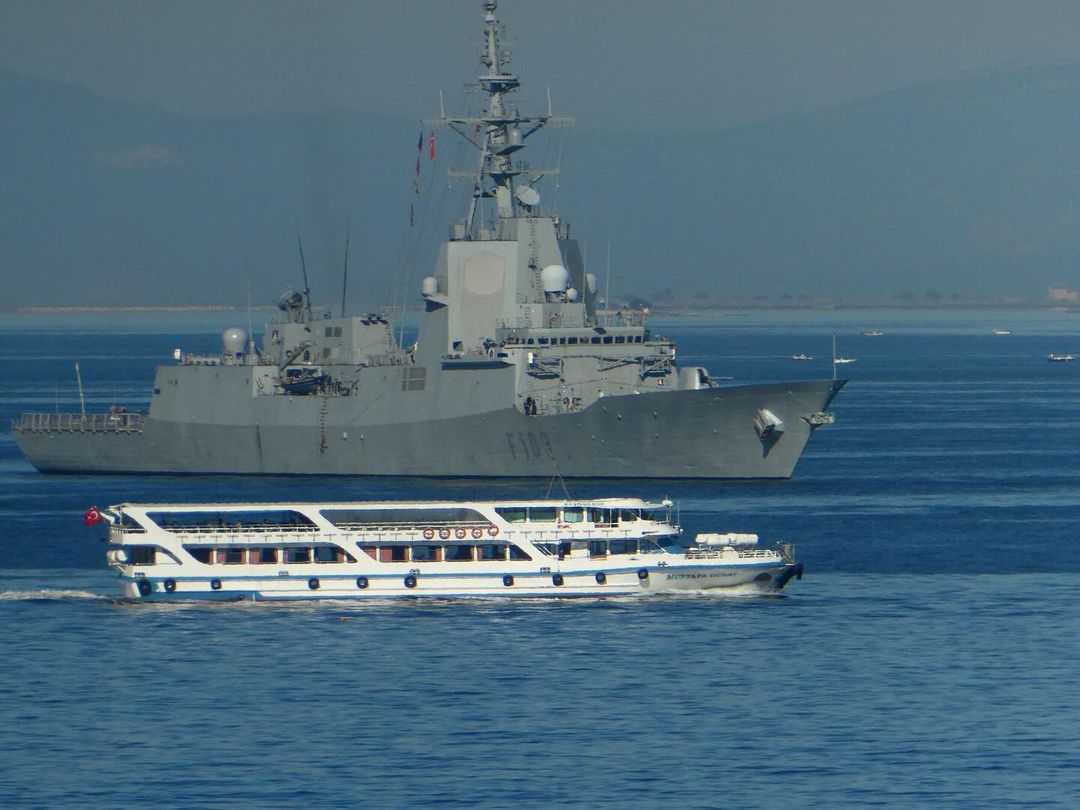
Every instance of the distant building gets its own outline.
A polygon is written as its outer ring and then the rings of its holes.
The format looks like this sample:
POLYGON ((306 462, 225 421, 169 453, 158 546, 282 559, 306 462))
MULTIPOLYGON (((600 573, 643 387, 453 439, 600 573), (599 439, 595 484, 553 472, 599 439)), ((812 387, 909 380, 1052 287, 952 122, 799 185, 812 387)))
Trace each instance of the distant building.
POLYGON ((1070 289, 1062 287, 1049 287, 1049 300, 1053 302, 1062 303, 1074 303, 1080 301, 1080 292, 1070 289))

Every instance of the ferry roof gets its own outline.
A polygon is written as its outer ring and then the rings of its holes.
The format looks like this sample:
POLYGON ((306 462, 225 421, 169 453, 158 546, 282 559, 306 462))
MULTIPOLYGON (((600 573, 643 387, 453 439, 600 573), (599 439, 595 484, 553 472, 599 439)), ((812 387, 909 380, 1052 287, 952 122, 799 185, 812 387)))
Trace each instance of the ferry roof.
POLYGON ((638 498, 620 498, 610 497, 586 499, 527 499, 444 501, 405 500, 393 501, 348 501, 292 502, 288 501, 254 502, 144 503, 126 502, 108 506, 110 510, 166 511, 185 512, 211 509, 219 511, 246 511, 254 509, 291 509, 295 510, 336 509, 437 508, 459 508, 465 506, 508 507, 535 506, 558 506, 650 508, 662 508, 669 505, 671 501, 648 501, 638 498))

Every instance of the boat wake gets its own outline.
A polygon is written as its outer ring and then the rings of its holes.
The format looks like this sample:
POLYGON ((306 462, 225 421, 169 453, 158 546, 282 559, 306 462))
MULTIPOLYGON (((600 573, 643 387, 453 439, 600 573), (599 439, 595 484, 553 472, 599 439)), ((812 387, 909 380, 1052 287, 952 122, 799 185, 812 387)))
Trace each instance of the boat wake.
POLYGON ((42 588, 31 590, 22 590, 0 591, 0 601, 28 601, 33 602, 37 601, 44 602, 80 600, 107 601, 113 598, 108 595, 79 590, 69 589, 42 588))

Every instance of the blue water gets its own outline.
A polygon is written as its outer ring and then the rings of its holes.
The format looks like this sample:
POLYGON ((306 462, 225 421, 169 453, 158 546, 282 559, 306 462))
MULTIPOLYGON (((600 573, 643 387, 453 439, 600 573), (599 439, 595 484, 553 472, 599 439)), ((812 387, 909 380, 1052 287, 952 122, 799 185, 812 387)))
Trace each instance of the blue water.
MULTIPOLYGON (((832 335, 854 363, 840 369, 851 381, 833 406, 838 421, 816 434, 792 481, 767 483, 569 482, 575 495, 618 493, 677 499, 688 531, 739 529, 794 542, 808 573, 780 598, 660 597, 555 603, 484 601, 295 605, 145 606, 114 603, 115 581, 103 565, 100 531, 80 524, 86 506, 127 500, 432 497, 469 497, 478 482, 66 476, 41 476, 22 460, 5 425, 22 410, 78 409, 72 362, 79 360, 89 407, 146 402, 154 365, 175 349, 213 351, 228 315, 124 316, 0 315, 0 522, 0 807, 236 806, 433 807, 1073 807, 1080 792, 1078 541, 1080 518, 1080 364, 1050 364, 1046 353, 1080 350, 1080 316, 1060 312, 967 310, 942 312, 746 312, 656 320, 655 329, 678 339, 680 360, 744 380, 827 374, 832 335), (792 363, 793 352, 816 354, 815 363, 792 363)), ((547 483, 480 483, 499 494, 544 494, 547 483)))

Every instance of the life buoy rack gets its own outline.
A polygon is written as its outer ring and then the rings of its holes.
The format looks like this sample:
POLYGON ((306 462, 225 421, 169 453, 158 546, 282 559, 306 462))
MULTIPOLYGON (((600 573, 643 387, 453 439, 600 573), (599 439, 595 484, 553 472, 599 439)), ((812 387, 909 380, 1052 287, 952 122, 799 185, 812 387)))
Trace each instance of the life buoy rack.
POLYGON ((432 539, 434 536, 434 530, 431 528, 425 528, 423 531, 423 537, 426 539, 432 539))
POLYGON ((498 536, 499 532, 498 526, 493 525, 488 526, 488 534, 492 537, 498 536))
POLYGON ((356 580, 356 585, 358 589, 365 589, 369 587, 369 581, 367 577, 363 576, 359 576, 356 580))
POLYGON ((556 573, 552 575, 552 581, 555 586, 562 586, 564 583, 564 576, 560 573, 556 573))
POLYGON ((405 587, 410 589, 415 588, 417 584, 417 580, 416 576, 410 574, 405 577, 403 581, 405 587))
POLYGON ((478 527, 474 527, 471 532, 473 539, 480 539, 483 535, 483 531, 478 527))
POLYGON ((212 590, 217 591, 222 588, 222 584, 220 579, 215 579, 210 580, 210 586, 212 590))
POLYGON ((507 574, 503 576, 502 581, 504 586, 509 587, 514 586, 514 579, 513 575, 507 574))
POLYGON ((320 588, 320 583, 319 578, 313 577, 308 580, 307 584, 310 590, 316 590, 320 588))
POLYGON ((605 572, 597 572, 595 575, 595 579, 597 583, 602 585, 606 583, 607 579, 605 572))
POLYGON ((164 580, 163 584, 165 592, 171 593, 175 592, 176 588, 176 583, 175 579, 171 578, 164 580))
POLYGON ((446 539, 450 537, 450 530, 445 528, 439 530, 439 537, 442 539, 446 539))
POLYGON ((466 529, 462 528, 457 528, 455 531, 456 538, 461 539, 465 538, 466 534, 466 529))
POLYGON ((137 588, 141 596, 148 596, 152 591, 152 585, 146 578, 142 578, 138 580, 137 588))

